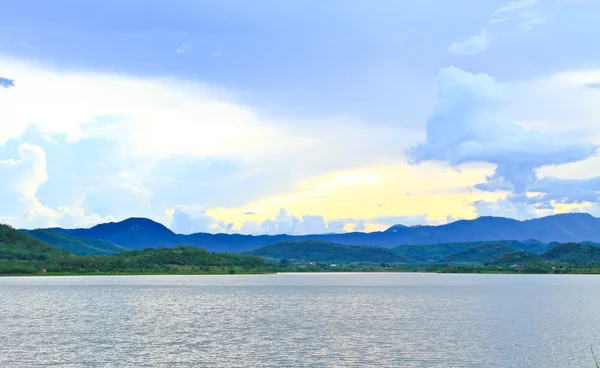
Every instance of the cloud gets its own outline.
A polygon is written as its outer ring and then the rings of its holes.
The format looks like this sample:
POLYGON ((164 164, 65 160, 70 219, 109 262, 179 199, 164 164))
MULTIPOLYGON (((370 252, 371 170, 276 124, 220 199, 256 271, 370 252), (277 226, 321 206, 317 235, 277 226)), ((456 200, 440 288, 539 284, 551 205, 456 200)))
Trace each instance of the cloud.
POLYGON ((497 216, 509 218, 513 218, 522 220, 536 218, 538 216, 534 208, 524 203, 522 203, 508 199, 501 199, 497 201, 486 201, 482 200, 476 201, 473 204, 478 216, 497 216))
POLYGON ((587 88, 594 89, 600 89, 600 82, 597 82, 593 83, 589 83, 585 84, 586 89, 587 88))
POLYGON ((187 234, 198 232, 215 233, 238 233, 254 235, 260 235, 264 234, 273 235, 281 234, 300 235, 336 233, 344 233, 349 230, 357 232, 364 232, 368 230, 367 225, 374 225, 384 229, 394 225, 401 224, 409 226, 429 223, 427 214, 396 216, 383 216, 361 219, 349 218, 326 220, 320 215, 307 215, 297 216, 290 213, 282 207, 273 217, 258 221, 244 221, 238 228, 232 223, 227 223, 210 215, 208 207, 195 208, 187 206, 180 206, 174 209, 172 216, 171 229, 176 232, 187 234))
POLYGON ((488 23, 490 24, 494 24, 506 22, 507 21, 511 19, 507 17, 503 17, 505 18, 495 18, 491 19, 488 23))
POLYGON ((530 31, 537 26, 545 23, 553 17, 550 14, 546 13, 541 10, 542 4, 539 0, 515 0, 495 10, 495 15, 505 15, 507 19, 515 18, 520 19, 519 25, 519 29, 524 32, 530 31))
POLYGON ((182 54, 186 52, 192 45, 191 43, 184 43, 177 48, 176 53, 177 54, 182 54))
POLYGON ((519 16, 522 20, 519 25, 519 29, 524 32, 530 31, 537 26, 545 23, 549 21, 552 17, 551 15, 532 11, 533 12, 522 12, 519 16))
POLYGON ((108 180, 103 180, 86 189, 80 204, 87 213, 95 213, 104 216, 111 216, 119 218, 129 217, 145 213, 151 213, 151 201, 154 194, 135 178, 126 178, 122 174, 108 180))
POLYGON ((548 204, 554 201, 567 204, 588 202, 593 203, 600 202, 600 177, 585 179, 562 179, 549 177, 545 177, 535 182, 529 189, 532 192, 540 193, 543 195, 536 201, 548 204))
POLYGON ((22 48, 30 50, 36 50, 39 48, 25 41, 20 41, 19 44, 22 48))
MULTIPOLYGON (((221 208, 241 207, 256 200, 291 192, 303 180, 334 171, 340 171, 402 157, 401 147, 417 135, 388 126, 374 126, 353 117, 329 117, 306 121, 284 116, 264 116, 250 106, 238 103, 232 93, 210 86, 178 79, 162 78, 141 78, 109 73, 75 72, 47 68, 27 61, 0 57, 0 69, 17 79, 19 87, 0 93, 2 107, 2 128, 0 132, 0 148, 9 151, 21 143, 34 142, 47 153, 48 180, 38 191, 40 218, 56 223, 70 215, 88 225, 88 218, 112 218, 120 220, 127 216, 147 216, 167 223, 171 220, 163 213, 178 206, 221 208)), ((333 186, 371 183, 373 179, 352 176, 333 181, 333 186)), ((327 185, 321 191, 335 190, 327 185)), ((278 203, 267 210, 281 207, 278 203)))
POLYGON ((325 220, 322 216, 316 215, 305 215, 300 217, 289 214, 286 210, 281 208, 274 218, 263 221, 259 223, 254 221, 248 221, 243 224, 240 229, 240 233, 255 234, 269 234, 273 235, 280 234, 302 235, 309 234, 317 234, 338 232, 342 232, 345 225, 337 221, 329 222, 325 220))
POLYGON ((365 222, 364 220, 358 220, 354 226, 352 227, 352 231, 355 232, 362 232, 366 231, 366 227, 365 222))
MULTIPOLYGON (((15 209, 11 209, 6 205, 7 201, 14 203, 19 203, 26 206, 31 202, 36 201, 36 194, 39 187, 48 179, 46 169, 46 156, 44 151, 38 146, 27 144, 23 144, 18 147, 19 159, 0 160, 0 176, 2 179, 0 192, 4 197, 5 201, 3 201, 2 210, 8 213, 16 213, 15 209)), ((19 206, 22 210, 23 206, 19 206)))
POLYGON ((201 232, 206 233, 230 233, 233 227, 233 224, 226 224, 206 214, 208 208, 193 209, 187 206, 180 206, 174 209, 172 217, 171 228, 174 232, 182 234, 189 234, 201 232))
POLYGON ((416 215, 392 216, 381 216, 370 218, 365 220, 366 223, 376 224, 385 226, 402 225, 410 226, 417 225, 423 225, 429 223, 427 214, 414 214, 416 215))
POLYGON ((474 55, 482 52, 488 49, 492 40, 492 36, 486 29, 482 29, 481 31, 465 40, 460 42, 456 42, 451 45, 448 50, 451 53, 459 55, 474 55))
POLYGON ((535 7, 539 5, 539 0, 517 0, 509 3, 503 6, 502 6, 495 10, 495 14, 501 14, 521 11, 528 10, 535 7))
POLYGON ((333 233, 343 233, 347 224, 356 222, 356 220, 332 220, 328 221, 319 215, 310 215, 296 216, 289 213, 283 208, 279 210, 275 216, 259 222, 255 221, 245 221, 239 228, 235 228, 233 223, 226 223, 209 215, 207 207, 201 208, 193 208, 186 205, 175 208, 172 216, 171 229, 176 232, 185 234, 189 234, 198 232, 215 233, 238 233, 256 235, 266 234, 271 235, 283 234, 298 235, 333 233))
POLYGON ((16 86, 15 85, 13 80, 1 77, 0 78, 0 87, 4 88, 8 88, 16 86))
POLYGON ((450 67, 440 70, 437 80, 438 88, 438 101, 433 113, 428 119, 426 124, 427 136, 426 141, 410 149, 408 153, 416 163, 428 160, 443 160, 454 166, 470 162, 484 162, 497 164, 494 175, 477 188, 485 190, 509 190, 515 193, 522 193, 536 180, 535 169, 543 166, 570 163, 585 159, 594 155, 598 147, 591 144, 567 143, 562 137, 534 131, 528 131, 516 123, 505 120, 499 115, 499 110, 505 103, 505 96, 502 86, 497 84, 494 78, 486 74, 472 74, 454 67, 450 67))
POLYGON ((18 227, 25 227, 30 228, 56 226, 91 226, 98 223, 114 220, 111 216, 103 217, 95 213, 85 214, 82 209, 75 209, 63 206, 52 209, 41 203, 38 197, 39 189, 49 180, 45 151, 39 146, 25 143, 18 146, 18 159, 0 160, 0 203, 0 222, 6 222, 18 227))
MULTIPOLYGON (((410 149, 408 153, 415 163, 431 160, 440 160, 455 166, 471 162, 483 162, 495 164, 496 168, 493 175, 487 177, 487 182, 476 185, 477 189, 485 191, 501 191, 512 193, 503 203, 497 203, 493 209, 497 210, 500 205, 509 203, 508 212, 524 217, 528 212, 523 206, 531 204, 538 200, 523 201, 527 192, 536 191, 546 193, 549 199, 563 201, 574 195, 579 199, 598 200, 591 192, 597 185, 597 181, 568 181, 550 179, 538 180, 536 170, 544 166, 574 163, 591 157, 599 150, 597 145, 586 143, 569 142, 565 135, 558 135, 537 131, 527 130, 517 123, 505 119, 498 113, 506 101, 506 89, 487 74, 472 74, 454 67, 441 69, 437 79, 438 89, 438 100, 433 112, 426 122, 427 137, 425 141, 410 149)), ((488 213, 490 205, 482 202, 474 204, 479 213, 488 213)))
POLYGON ((537 0, 517 0, 508 3, 498 8, 494 12, 494 16, 487 22, 492 31, 485 28, 463 41, 455 42, 448 48, 448 52, 458 55, 474 55, 487 50, 490 46, 495 34, 501 32, 502 28, 506 27, 503 23, 508 23, 513 20, 518 20, 518 27, 523 33, 531 30, 537 26, 545 23, 551 19, 552 15, 546 12, 542 11, 542 3, 537 0))

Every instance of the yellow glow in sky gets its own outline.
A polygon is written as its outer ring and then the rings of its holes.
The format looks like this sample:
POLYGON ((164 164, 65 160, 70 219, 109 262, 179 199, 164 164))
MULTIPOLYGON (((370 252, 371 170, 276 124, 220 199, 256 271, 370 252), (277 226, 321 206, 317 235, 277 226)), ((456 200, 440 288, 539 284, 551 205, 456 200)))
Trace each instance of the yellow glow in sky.
MULTIPOLYGON (((483 192, 469 189, 475 184, 485 181, 485 177, 493 172, 493 165, 469 165, 456 170, 434 163, 426 163, 416 166, 405 164, 365 168, 325 175, 307 180, 301 183, 296 191, 277 196, 263 198, 238 208, 221 208, 209 209, 207 214, 224 222, 233 222, 237 229, 244 222, 250 220, 259 222, 273 217, 282 207, 295 216, 310 215, 321 215, 327 220, 350 218, 365 219, 386 216, 402 216, 426 214, 430 222, 445 222, 448 216, 459 218, 474 218, 476 213, 471 203, 478 200, 494 201, 505 196, 504 194, 483 192), (251 212, 254 215, 243 215, 251 212)), ((388 226, 366 221, 367 231, 381 230, 388 226)))

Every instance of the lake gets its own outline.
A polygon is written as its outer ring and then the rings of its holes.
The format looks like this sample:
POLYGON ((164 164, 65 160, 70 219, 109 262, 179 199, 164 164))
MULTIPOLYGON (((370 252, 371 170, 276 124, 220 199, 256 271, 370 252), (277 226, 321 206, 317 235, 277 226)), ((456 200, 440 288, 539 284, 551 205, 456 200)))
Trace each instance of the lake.
POLYGON ((0 367, 353 367, 562 367, 593 367, 590 345, 600 353, 600 276, 566 275, 510 275, 390 273, 312 274, 190 276, 0 277, 0 367))

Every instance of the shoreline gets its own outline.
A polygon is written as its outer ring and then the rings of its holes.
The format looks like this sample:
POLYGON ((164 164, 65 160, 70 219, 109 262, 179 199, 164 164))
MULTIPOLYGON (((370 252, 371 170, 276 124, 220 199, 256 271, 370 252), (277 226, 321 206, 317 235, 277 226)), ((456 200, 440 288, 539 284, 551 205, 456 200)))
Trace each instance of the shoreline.
POLYGON ((600 275, 600 270, 593 270, 596 272, 522 272, 510 270, 503 271, 499 270, 481 270, 480 272, 474 271, 471 272, 467 271, 434 270, 430 271, 424 270, 405 270, 398 269, 394 270, 384 270, 380 271, 368 270, 346 270, 334 271, 330 270, 320 271, 299 271, 295 270, 291 271, 253 272, 234 272, 236 273, 225 272, 127 272, 105 273, 107 272, 87 273, 66 272, 62 273, 46 273, 12 274, 0 274, 0 278, 9 277, 34 277, 87 276, 218 276, 263 275, 292 274, 392 274, 396 273, 409 274, 443 274, 466 275, 472 274, 489 275, 586 275, 590 276, 595 275, 600 275))

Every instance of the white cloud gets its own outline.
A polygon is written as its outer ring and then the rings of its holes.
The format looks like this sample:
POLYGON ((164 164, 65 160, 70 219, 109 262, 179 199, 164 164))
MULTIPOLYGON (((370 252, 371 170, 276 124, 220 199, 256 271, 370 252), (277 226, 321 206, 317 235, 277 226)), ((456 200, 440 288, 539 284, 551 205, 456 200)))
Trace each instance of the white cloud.
MULTIPOLYGON (((453 67, 440 70, 438 78, 438 102, 431 117, 427 121, 427 140, 408 151, 416 162, 427 160, 443 160, 454 166, 469 162, 486 162, 496 164, 494 175, 490 176, 486 182, 476 186, 479 190, 492 191, 505 191, 513 194, 506 200, 514 205, 511 211, 523 217, 527 210, 521 207, 538 202, 556 200, 564 202, 568 200, 568 192, 578 193, 579 199, 595 199, 590 191, 597 187, 597 178, 567 182, 559 180, 546 179, 539 181, 536 170, 547 165, 558 165, 578 162, 591 157, 597 152, 599 145, 570 141, 566 135, 559 135, 538 131, 527 130, 517 123, 507 120, 500 115, 500 108, 507 103, 506 87, 497 83, 491 76, 484 74, 472 74, 453 67), (528 191, 535 191, 546 193, 546 197, 533 201, 523 200, 528 191)), ((476 207, 480 213, 489 206, 486 202, 476 207)))
POLYGON ((20 41, 19 44, 22 48, 30 50, 36 50, 39 48, 25 41, 20 41))
POLYGON ((371 218, 365 220, 366 223, 375 224, 385 226, 401 225, 410 226, 419 225, 423 225, 431 223, 428 218, 427 214, 414 214, 416 215, 394 216, 382 216, 371 218))
MULTIPOLYGON (((54 169, 43 191, 45 201, 54 203, 39 207, 46 218, 63 219, 59 208, 66 208, 71 213, 82 213, 101 218, 145 215, 162 218, 165 209, 184 205, 193 206, 209 205, 213 207, 240 206, 258 198, 290 191, 300 180, 335 170, 341 170, 401 157, 402 147, 413 139, 410 133, 390 127, 379 127, 346 117, 304 121, 286 118, 264 117, 249 107, 236 102, 231 94, 203 85, 169 78, 136 78, 115 74, 64 71, 38 65, 25 61, 0 57, 0 69, 19 80, 17 87, 0 90, 0 100, 3 106, 0 134, 0 145, 32 139, 50 153, 48 159, 54 169)), ((345 178, 349 180, 373 180, 368 178, 345 178)))
POLYGON ((556 132, 568 137, 569 133, 578 133, 583 138, 589 138, 598 140, 600 132, 598 128, 600 119, 600 90, 588 87, 592 84, 600 82, 600 70, 586 69, 580 70, 566 71, 555 74, 532 79, 517 81, 506 84, 507 95, 511 96, 510 103, 502 108, 502 113, 511 119, 520 121, 527 129, 551 131, 556 132))
POLYGON ((19 159, 0 160, 0 176, 2 180, 0 184, 0 221, 10 223, 18 227, 42 227, 74 224, 81 225, 91 225, 111 219, 111 217, 104 218, 96 214, 88 215, 83 214, 80 210, 63 207, 53 210, 41 204, 36 194, 39 189, 48 179, 46 161, 46 154, 41 147, 28 144, 23 144, 18 147, 19 159))
POLYGON ((489 21, 490 24, 494 24, 506 22, 507 21, 511 19, 507 17, 503 17, 505 18, 494 18, 489 21))
POLYGON ((534 11, 524 12, 518 15, 522 20, 519 25, 519 29, 524 32, 532 31, 536 26, 541 25, 549 21, 552 17, 551 15, 534 11))
POLYGON ((463 41, 455 42, 448 48, 448 52, 459 55, 474 55, 487 50, 490 46, 495 34, 500 32, 504 23, 507 23, 513 20, 518 20, 518 28, 523 32, 528 32, 537 26, 545 23, 552 18, 551 14, 543 10, 542 3, 537 0, 517 0, 509 3, 496 9, 494 13, 495 17, 492 18, 487 22, 491 31, 485 28, 463 41))
POLYGON ((517 0, 509 3, 495 10, 495 14, 500 14, 520 11, 527 10, 537 6, 540 4, 539 0, 517 0))
POLYGON ((25 61, 0 58, 0 68, 19 80, 18 86, 7 90, 0 89, 0 98, 3 104, 2 119, 7 129, 0 130, 0 146, 11 138, 17 138, 32 126, 42 133, 52 135, 66 135, 68 141, 72 142, 92 137, 99 137, 120 143, 123 155, 160 159, 181 155, 192 157, 224 156, 241 158, 245 161, 270 159, 274 151, 280 156, 310 150, 316 158, 322 156, 319 150, 336 145, 340 150, 330 149, 331 154, 341 153, 355 155, 358 160, 364 155, 350 149, 352 144, 369 145, 392 151, 401 142, 408 142, 411 138, 407 133, 383 128, 375 128, 350 118, 317 119, 309 122, 292 119, 265 118, 247 106, 237 103, 229 93, 196 83, 164 78, 135 78, 114 74, 67 72, 40 67, 25 61), (365 141, 365 134, 380 142, 365 141))
POLYGON ((45 133, 67 134, 69 140, 74 141, 93 136, 102 136, 121 142, 129 155, 165 157, 175 154, 204 155, 224 153, 245 153, 251 150, 257 151, 268 144, 267 140, 277 140, 278 134, 260 121, 253 112, 226 99, 218 92, 205 87, 168 79, 133 79, 118 75, 87 73, 67 73, 41 69, 27 63, 0 59, 0 69, 10 71, 19 81, 19 86, 3 92, 0 96, 3 101, 3 120, 12 130, 0 132, 0 144, 23 133, 32 124, 45 133))
POLYGON ((541 2, 537 0, 515 0, 499 8, 495 12, 496 15, 505 15, 507 19, 515 18, 520 19, 518 28, 523 32, 526 32, 531 30, 537 26, 545 23, 553 17, 548 12, 543 11, 541 2))
POLYGON ((487 50, 492 40, 492 36, 486 29, 482 29, 481 31, 465 40, 460 42, 456 42, 451 45, 448 50, 451 53, 459 55, 472 55, 480 53, 487 50))
POLYGON ((289 214, 285 209, 281 209, 273 219, 268 219, 261 222, 249 221, 245 222, 240 229, 240 233, 253 234, 268 234, 272 235, 281 234, 290 234, 295 235, 316 234, 342 232, 345 225, 338 221, 333 221, 330 223, 321 216, 317 215, 305 215, 300 217, 289 214))
POLYGON ((182 54, 186 52, 192 45, 191 43, 184 43, 179 46, 176 51, 176 54, 182 54))
POLYGON ((497 216, 517 219, 522 220, 530 219, 538 217, 538 215, 535 211, 535 208, 530 205, 507 199, 502 199, 497 201, 484 201, 482 200, 474 202, 473 205, 477 212, 478 216, 497 216))
MULTIPOLYGON (((177 80, 160 78, 144 79, 112 74, 68 72, 41 67, 24 62, 0 58, 0 68, 20 82, 13 88, 0 90, 3 107, 0 134, 0 146, 13 147, 19 142, 35 142, 45 155, 47 181, 35 190, 35 198, 24 205, 19 195, 10 194, 19 209, 3 217, 20 218, 18 224, 64 224, 84 226, 108 219, 122 219, 129 216, 146 216, 164 220, 164 210, 180 208, 177 226, 187 233, 191 228, 214 232, 233 232, 231 225, 202 217, 208 214, 193 208, 236 208, 263 197, 270 209, 289 206, 285 203, 269 204, 267 197, 294 191, 301 180, 330 172, 400 160, 405 147, 418 136, 394 127, 373 126, 352 118, 326 119, 308 122, 263 116, 253 109, 236 102, 231 95, 209 87, 177 80)), ((549 122, 538 117, 520 114, 520 100, 529 111, 541 112, 572 108, 587 115, 587 128, 597 128, 597 120, 590 118, 591 112, 598 111, 598 90, 586 86, 598 82, 597 75, 570 73, 544 81, 498 85, 490 76, 469 74, 453 67, 440 72, 441 100, 429 124, 427 142, 412 151, 416 160, 438 159, 454 163, 484 161, 497 164, 496 175, 479 189, 518 191, 520 187, 530 188, 547 165, 565 164, 589 155, 594 145, 580 145, 563 134, 559 138, 534 128, 549 122), (514 157, 526 158, 528 162, 515 164, 514 157), (516 119, 500 118, 504 111, 516 119), (508 107, 503 105, 508 95, 512 102, 508 107), (533 102, 529 93, 541 99, 533 102), (568 99, 559 91, 569 91, 568 99), (538 103, 547 97, 548 103, 538 103), (523 116, 531 121, 521 122, 523 116)), ((244 224, 240 231, 250 233, 293 231, 297 233, 338 232, 353 225, 360 227, 357 219, 326 220, 319 215, 295 216, 284 212, 267 221, 244 224)), ((328 195, 346 186, 377 185, 378 175, 350 173, 318 186, 309 195, 328 195)), ((557 127, 575 111, 565 111, 555 115, 557 127)), ((363 219, 366 224, 384 224, 384 219, 363 219)), ((578 115, 568 126, 581 126, 578 115)), ((5 186, 1 195, 9 196, 5 186)))
POLYGON ((365 221, 364 220, 360 220, 356 222, 352 228, 352 231, 355 232, 364 232, 366 229, 365 221))
POLYGON ((173 231, 182 234, 189 234, 201 232, 206 233, 230 233, 233 227, 233 224, 226 224, 206 214, 207 208, 203 208, 197 209, 186 206, 180 206, 174 209, 170 226, 173 231))
POLYGON ((194 208, 186 206, 181 206, 174 209, 171 225, 172 230, 178 233, 189 234, 198 232, 217 233, 238 233, 255 235, 264 234, 274 235, 281 234, 301 235, 312 234, 335 233, 344 233, 346 224, 356 223, 356 220, 332 220, 328 221, 319 215, 310 215, 296 216, 289 213, 283 208, 273 217, 259 222, 255 221, 246 221, 238 228, 234 228, 234 223, 226 223, 207 214, 208 208, 194 208))
MULTIPOLYGON (((46 157, 45 153, 40 147, 23 143, 18 149, 19 159, 0 160, 0 176, 2 180, 0 184, 3 188, 0 192, 16 198, 24 204, 36 200, 36 193, 40 185, 44 183, 47 179, 46 166, 46 157)), ((5 204, 3 210, 7 211, 5 204)))
POLYGON ((241 226, 237 227, 232 223, 227 223, 208 214, 208 207, 195 208, 187 206, 179 206, 172 211, 171 229, 177 233, 188 234, 200 232, 211 233, 237 233, 255 235, 265 234, 272 235, 284 234, 297 235, 302 235, 336 233, 344 233, 349 230, 357 232, 367 231, 367 225, 373 225, 384 229, 397 224, 402 224, 407 226, 429 224, 428 216, 424 214, 400 216, 382 216, 362 219, 348 218, 326 220, 322 215, 305 215, 299 216, 291 214, 285 209, 281 208, 273 217, 261 221, 247 220, 241 226))

